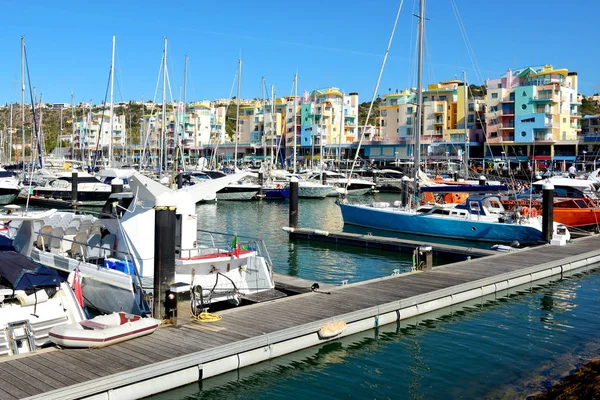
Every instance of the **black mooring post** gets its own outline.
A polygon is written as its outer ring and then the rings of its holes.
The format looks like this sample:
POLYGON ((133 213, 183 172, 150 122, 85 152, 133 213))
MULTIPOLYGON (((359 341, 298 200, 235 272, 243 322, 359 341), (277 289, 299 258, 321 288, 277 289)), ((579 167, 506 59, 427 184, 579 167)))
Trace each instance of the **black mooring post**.
POLYGON ((258 193, 258 197, 261 198, 263 197, 263 192, 264 178, 264 174, 261 170, 259 173, 258 171, 258 182, 260 186, 258 193))
POLYGON ((554 187, 552 183, 546 182, 543 186, 543 201, 542 208, 543 206, 542 217, 542 240, 545 242, 550 243, 552 239, 553 233, 553 207, 554 187))
POLYGON ((111 193, 122 193, 123 191, 123 187, 124 183, 122 179, 118 178, 114 178, 111 182, 111 193))
POLYGON ((169 311, 165 309, 166 294, 173 283, 175 278, 175 247, 176 225, 176 207, 160 204, 157 200, 157 204, 154 208, 155 212, 154 269, 153 298, 153 317, 159 319, 163 319, 168 316, 169 311))
POLYGON ((177 188, 180 189, 183 187, 183 177, 182 173, 179 173, 177 176, 176 180, 177 182, 177 188))
POLYGON ((401 185, 401 204, 406 207, 410 206, 409 205, 410 199, 410 190, 412 183, 411 179, 407 176, 406 175, 402 178, 401 185))
POLYGON ((483 175, 482 174, 479 178, 479 182, 478 182, 480 186, 482 186, 486 185, 486 177, 483 175))
POLYGON ((72 173, 72 183, 71 181, 72 189, 71 194, 72 202, 71 207, 73 208, 77 208, 78 194, 78 174, 77 170, 73 170, 72 173))
POLYGON ((299 187, 298 179, 294 177, 290 181, 290 186, 289 209, 289 227, 294 228, 298 228, 298 185, 299 187))

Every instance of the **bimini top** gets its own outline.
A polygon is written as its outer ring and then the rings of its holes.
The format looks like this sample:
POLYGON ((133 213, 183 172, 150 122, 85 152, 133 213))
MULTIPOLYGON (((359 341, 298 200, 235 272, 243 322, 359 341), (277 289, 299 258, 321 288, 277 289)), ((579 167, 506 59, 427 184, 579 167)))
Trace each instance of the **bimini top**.
POLYGON ((7 286, 15 290, 25 290, 31 288, 53 287, 58 286, 64 281, 55 270, 46 267, 33 261, 28 257, 16 252, 2 252, 0 255, 0 285, 7 286))

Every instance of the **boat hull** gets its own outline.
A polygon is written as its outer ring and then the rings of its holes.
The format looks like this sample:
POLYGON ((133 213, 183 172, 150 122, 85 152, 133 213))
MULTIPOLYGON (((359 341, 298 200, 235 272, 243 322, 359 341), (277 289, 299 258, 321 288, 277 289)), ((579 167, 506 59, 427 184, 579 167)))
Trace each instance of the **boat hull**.
POLYGON ((94 348, 103 347, 146 335, 150 334, 156 330, 160 324, 160 321, 152 318, 138 318, 129 322, 125 313, 115 313, 113 314, 100 316, 90 320, 83 321, 77 324, 64 325, 52 328, 49 333, 50 340, 57 345, 62 347, 79 348, 94 348), (92 322, 91 328, 84 328, 85 322, 92 322))
POLYGON ((531 226, 516 224, 492 223, 454 218, 444 218, 391 209, 379 209, 368 206, 340 204, 343 219, 345 224, 354 225, 409 234, 442 237, 463 240, 473 240, 497 243, 511 243, 515 240, 522 244, 538 244, 542 239, 541 231, 531 226))

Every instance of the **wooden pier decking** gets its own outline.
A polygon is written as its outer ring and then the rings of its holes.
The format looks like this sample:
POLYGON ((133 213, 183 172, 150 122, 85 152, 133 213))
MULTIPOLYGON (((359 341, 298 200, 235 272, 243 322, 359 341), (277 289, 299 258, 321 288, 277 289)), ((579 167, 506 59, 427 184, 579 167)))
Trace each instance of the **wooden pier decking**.
POLYGON ((91 397, 95 399, 138 398, 196 381, 324 342, 318 335, 319 329, 329 322, 342 320, 349 326, 339 337, 344 336, 492 293, 503 293, 509 288, 600 262, 600 238, 595 236, 580 239, 566 246, 544 246, 436 267, 432 271, 403 274, 329 289, 330 294, 312 292, 222 312, 223 319, 216 323, 204 324, 192 323, 178 327, 163 327, 150 335, 100 349, 46 349, 34 354, 12 358, 0 363, 0 399, 32 398, 67 399, 91 397))

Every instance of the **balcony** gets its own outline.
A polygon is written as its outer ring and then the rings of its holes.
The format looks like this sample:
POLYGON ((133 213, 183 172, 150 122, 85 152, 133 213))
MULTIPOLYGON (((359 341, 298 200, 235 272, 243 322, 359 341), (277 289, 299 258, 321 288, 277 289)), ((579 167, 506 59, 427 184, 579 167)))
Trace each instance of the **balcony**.
POLYGON ((550 102, 557 103, 558 101, 558 96, 550 95, 542 95, 540 96, 533 96, 532 101, 535 102, 550 102))
POLYGON ((537 141, 554 141, 552 133, 541 132, 537 132, 535 133, 534 134, 534 140, 537 141))
POLYGON ((498 124, 498 129, 501 130, 514 130, 514 123, 504 123, 502 124, 498 124))
POLYGON ((589 133, 585 135, 584 140, 585 143, 591 143, 589 142, 595 143, 599 143, 600 141, 600 132, 595 132, 593 133, 589 133))

